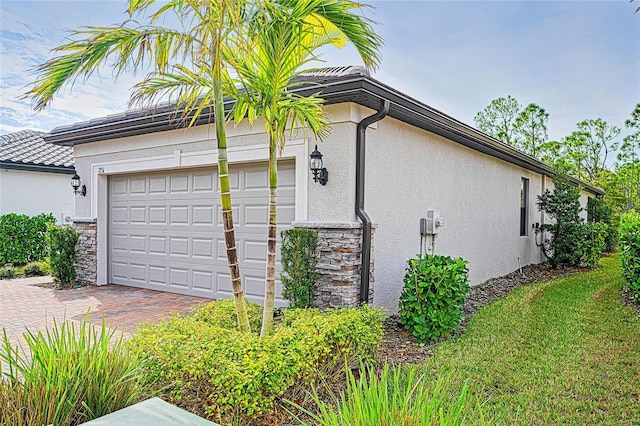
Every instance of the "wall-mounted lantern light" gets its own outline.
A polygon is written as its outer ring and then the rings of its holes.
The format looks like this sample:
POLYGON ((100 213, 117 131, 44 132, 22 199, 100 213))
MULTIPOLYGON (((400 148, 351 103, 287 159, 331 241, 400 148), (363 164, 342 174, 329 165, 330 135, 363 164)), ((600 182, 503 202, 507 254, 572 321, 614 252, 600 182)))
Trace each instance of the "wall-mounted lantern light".
POLYGON ((86 196, 86 185, 81 185, 81 180, 78 174, 77 173, 72 176, 71 181, 71 185, 74 191, 74 194, 77 194, 79 191, 82 196, 86 196))
POLYGON ((328 178, 328 173, 327 169, 323 167, 322 154, 318 150, 316 144, 314 151, 310 155, 310 168, 313 173, 314 182, 318 182, 322 185, 326 185, 328 178))

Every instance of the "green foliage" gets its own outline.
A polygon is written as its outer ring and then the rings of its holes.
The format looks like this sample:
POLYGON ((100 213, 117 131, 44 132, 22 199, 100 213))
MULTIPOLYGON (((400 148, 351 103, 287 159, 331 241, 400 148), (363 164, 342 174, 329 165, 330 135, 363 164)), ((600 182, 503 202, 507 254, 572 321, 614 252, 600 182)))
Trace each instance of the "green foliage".
POLYGON ((589 197, 587 205, 588 216, 592 222, 596 222, 604 225, 605 233, 605 252, 613 252, 617 247, 619 235, 617 226, 613 224, 613 208, 607 204, 604 198, 599 198, 589 197))
POLYGON ((47 225, 55 223, 55 219, 53 214, 42 214, 32 217, 11 213, 9 214, 0 216, 0 264, 11 263, 17 265, 23 265, 29 262, 36 261, 44 259, 47 254, 46 250, 45 237, 47 230, 47 225))
MULTIPOLYGON (((640 386, 640 338, 640 315, 631 307, 620 302, 620 288, 624 281, 620 273, 620 258, 616 255, 600 259, 601 268, 591 271, 520 287, 506 296, 483 308, 475 315, 463 334, 434 346, 432 355, 420 367, 431 384, 443 376, 449 380, 448 392, 452 403, 466 383, 480 402, 485 418, 492 421, 500 417, 500 425, 634 425, 638 419, 638 390, 640 386), (602 411, 596 407, 608 407, 602 411)), ((474 408, 471 404, 468 424, 475 424, 474 408)))
POLYGON ((75 262, 76 260, 76 246, 79 236, 75 229, 68 227, 61 227, 49 225, 46 238, 49 254, 49 260, 52 273, 55 281, 64 284, 73 283, 76 278, 75 262))
MULTIPOLYGON (((235 313, 235 305, 233 299, 223 299, 210 303, 202 304, 192 309, 192 315, 195 320, 204 322, 210 325, 230 330, 239 330, 237 316, 235 313)), ((261 326, 261 320, 262 308, 259 304, 245 300, 246 307, 250 325, 252 330, 259 330, 261 326)))
POLYGON ((129 342, 130 347, 141 354, 147 381, 160 396, 175 404, 186 404, 198 413, 222 423, 222 419, 242 417, 249 418, 272 410, 277 399, 298 381, 312 382, 319 367, 349 359, 369 360, 376 345, 380 343, 383 334, 381 321, 384 315, 380 310, 367 307, 323 312, 316 310, 287 310, 282 321, 272 333, 262 338, 252 333, 242 333, 235 330, 234 320, 220 317, 223 310, 200 307, 195 316, 177 316, 157 324, 143 324, 129 342), (206 318, 206 312, 213 312, 213 317, 206 318), (215 325, 219 320, 221 326, 215 325))
MULTIPOLYGON (((319 412, 314 414, 296 404, 292 404, 310 416, 314 421, 313 425, 328 426, 365 426, 376 425, 449 426, 464 424, 470 397, 466 383, 462 388, 455 402, 449 404, 445 396, 450 392, 445 380, 439 379, 434 382, 427 379, 418 366, 405 369, 392 369, 386 364, 379 376, 373 371, 362 369, 357 380, 349 370, 346 389, 335 401, 325 402, 315 393, 311 394, 319 412)), ((480 408, 478 404, 477 424, 485 424, 480 408)), ((306 426, 312 424, 301 422, 306 426)))
POLYGON ((585 223, 580 225, 583 235, 580 241, 579 247, 581 255, 581 265, 593 268, 596 267, 606 248, 606 241, 609 225, 602 223, 585 223))
POLYGON ((461 320, 461 310, 469 289, 467 262, 461 258, 453 259, 449 257, 434 255, 428 255, 424 257, 418 257, 409 260, 404 280, 404 285, 399 304, 399 322, 416 337, 417 341, 425 343, 432 339, 446 336, 457 327, 461 320))
POLYGON ((545 240, 542 247, 545 255, 553 267, 560 265, 578 266, 582 260, 582 253, 580 247, 584 232, 582 225, 582 220, 579 215, 582 209, 579 202, 580 190, 577 186, 572 185, 567 175, 559 172, 553 180, 554 184, 554 192, 547 190, 538 199, 538 208, 552 218, 553 223, 543 224, 540 228, 540 232, 549 232, 551 236, 550 240, 545 240))
POLYGON ((640 215, 633 213, 622 215, 620 226, 620 243, 622 254, 622 274, 626 281, 629 291, 636 302, 640 302, 640 215))
POLYGON ((7 332, 3 330, 2 346, 0 350, 0 358, 6 376, 0 382, 0 417, 6 425, 77 425, 136 403, 143 390, 139 382, 140 374, 139 359, 125 349, 122 336, 114 338, 115 330, 108 330, 103 319, 101 328, 97 329, 90 323, 88 314, 79 325, 71 321, 54 322, 44 333, 28 331, 23 335, 30 353, 25 353, 17 347, 12 347, 7 332))
POLYGON ((281 249, 281 259, 283 270, 281 277, 283 288, 282 296, 290 302, 291 307, 298 308, 303 308, 312 306, 316 298, 318 289, 317 284, 317 274, 316 270, 317 256, 316 252, 318 231, 304 228, 284 230, 281 234, 282 238, 281 249))
POLYGON ((0 267, 0 279, 10 279, 15 277, 15 270, 12 265, 8 264, 6 265, 8 266, 0 267))
POLYGON ((45 271, 43 270, 41 262, 31 262, 24 267, 24 275, 28 277, 33 276, 39 276, 46 275, 45 271))

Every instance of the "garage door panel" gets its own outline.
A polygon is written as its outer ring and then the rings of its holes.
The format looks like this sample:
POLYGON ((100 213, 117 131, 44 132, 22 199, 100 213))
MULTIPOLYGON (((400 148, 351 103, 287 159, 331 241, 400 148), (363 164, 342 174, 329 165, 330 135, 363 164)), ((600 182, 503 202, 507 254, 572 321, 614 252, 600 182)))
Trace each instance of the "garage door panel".
MULTIPOLYGON (((218 189, 218 177, 214 168, 155 173, 115 176, 109 178, 109 226, 110 278, 113 283, 175 292, 213 298, 232 297, 232 291, 227 262, 218 189)), ((242 277, 248 298, 256 301, 263 297, 268 213, 268 168, 265 163, 230 168, 230 180, 238 255, 242 277)), ((295 217, 294 198, 295 171, 290 161, 279 167, 278 216, 279 231, 289 226, 295 217)), ((282 306, 281 284, 277 281, 277 304, 282 306)))
POLYGON ((149 177, 149 194, 151 195, 156 194, 161 195, 167 193, 167 178, 164 176, 160 177, 149 177))

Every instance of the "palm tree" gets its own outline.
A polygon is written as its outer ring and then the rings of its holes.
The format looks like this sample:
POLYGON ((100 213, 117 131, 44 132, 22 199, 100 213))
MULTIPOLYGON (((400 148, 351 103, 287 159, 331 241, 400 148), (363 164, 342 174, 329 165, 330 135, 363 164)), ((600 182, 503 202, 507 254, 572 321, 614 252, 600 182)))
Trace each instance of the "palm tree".
POLYGON ((236 122, 248 117, 251 123, 256 116, 265 118, 265 130, 269 138, 269 208, 265 294, 261 337, 267 335, 272 328, 275 293, 275 279, 277 224, 277 204, 276 200, 278 176, 277 166, 278 154, 285 144, 287 128, 291 133, 297 128, 309 128, 316 138, 323 139, 329 132, 329 123, 322 106, 323 99, 313 95, 304 97, 291 92, 294 87, 303 83, 304 67, 317 58, 313 52, 324 45, 344 46, 346 41, 351 41, 357 49, 367 67, 375 67, 379 60, 377 52, 382 40, 372 31, 368 20, 354 13, 364 5, 348 0, 314 0, 303 2, 291 0, 264 1, 262 10, 252 18, 249 30, 250 52, 228 52, 234 57, 231 61, 241 83, 242 91, 236 94, 237 102, 235 112, 236 122))
POLYGON ((150 106, 167 97, 176 103, 176 112, 186 119, 190 116, 189 127, 194 124, 203 111, 213 109, 218 151, 218 171, 226 250, 239 326, 242 331, 250 332, 237 256, 229 181, 224 106, 223 102, 224 86, 230 83, 224 51, 230 49, 246 50, 243 46, 248 13, 257 6, 258 0, 168 0, 152 10, 156 0, 129 0, 128 13, 131 19, 119 26, 107 27, 92 27, 72 32, 74 40, 53 50, 59 55, 37 67, 37 80, 25 96, 32 98, 35 110, 42 110, 51 102, 55 94, 68 83, 73 84, 78 77, 88 78, 102 67, 111 63, 116 77, 126 70, 150 72, 132 91, 131 104, 150 106), (169 22, 176 18, 181 30, 160 26, 166 17, 169 22), (146 18, 145 14, 150 14, 147 25, 139 25, 133 18, 146 18))

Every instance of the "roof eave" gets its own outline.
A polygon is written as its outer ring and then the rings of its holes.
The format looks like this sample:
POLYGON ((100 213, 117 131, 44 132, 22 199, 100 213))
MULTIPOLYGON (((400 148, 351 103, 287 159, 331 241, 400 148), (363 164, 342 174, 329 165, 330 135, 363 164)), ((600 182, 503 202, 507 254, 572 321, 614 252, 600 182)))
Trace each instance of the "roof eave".
MULTIPOLYGON (((389 116, 447 138, 475 150, 544 175, 554 176, 555 172, 552 167, 501 142, 453 118, 370 77, 359 75, 343 77, 329 78, 321 82, 296 88, 295 92, 304 95, 319 93, 327 105, 348 102, 353 102, 376 110, 382 98, 391 102, 389 116)), ((60 145, 71 146, 105 140, 134 136, 186 127, 188 118, 181 117, 171 107, 164 107, 159 109, 137 113, 127 113, 119 119, 107 119, 86 125, 57 129, 45 137, 46 141, 60 145)), ((194 125, 213 123, 214 119, 212 110, 204 109, 194 125)), ((571 181, 598 195, 604 195, 603 190, 571 177, 571 181)), ((228 98, 225 102, 225 110, 230 111, 234 101, 228 98)))
POLYGON ((70 174, 75 174, 75 167, 71 166, 67 166, 49 165, 29 163, 6 161, 0 161, 0 169, 6 169, 26 171, 45 172, 49 173, 70 174))

